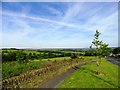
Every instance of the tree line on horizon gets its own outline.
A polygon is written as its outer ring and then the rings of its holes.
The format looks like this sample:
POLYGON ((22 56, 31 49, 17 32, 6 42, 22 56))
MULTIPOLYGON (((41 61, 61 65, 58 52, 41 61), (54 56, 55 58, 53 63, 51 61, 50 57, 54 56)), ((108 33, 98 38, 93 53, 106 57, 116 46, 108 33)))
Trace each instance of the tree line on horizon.
MULTIPOLYGON (((28 54, 22 51, 25 51, 23 50, 11 51, 3 50, 1 54, 2 60, 2 62, 13 61, 23 61, 24 62, 28 60, 41 59, 53 58, 58 57, 66 57, 77 58, 79 56, 97 56, 96 51, 95 53, 95 49, 91 49, 84 51, 84 54, 82 54, 67 52, 53 51, 38 51, 39 53, 40 54, 36 53, 31 53, 31 52, 28 54)), ((120 53, 120 48, 116 48, 111 51, 108 52, 111 52, 114 54, 116 54, 120 53)), ((119 57, 120 59, 120 56, 119 57)))

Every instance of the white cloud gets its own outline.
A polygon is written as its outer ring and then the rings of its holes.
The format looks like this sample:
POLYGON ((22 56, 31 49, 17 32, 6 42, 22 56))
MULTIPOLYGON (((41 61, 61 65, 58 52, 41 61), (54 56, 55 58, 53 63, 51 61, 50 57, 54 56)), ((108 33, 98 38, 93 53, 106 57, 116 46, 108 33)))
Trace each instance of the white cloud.
POLYGON ((47 5, 45 5, 45 8, 50 12, 58 16, 62 16, 64 14, 62 12, 54 8, 47 5))
POLYGON ((68 10, 67 10, 65 15, 62 20, 63 21, 67 22, 71 19, 77 16, 78 14, 79 16, 80 9, 81 11, 83 7, 83 3, 75 3, 73 4, 68 6, 68 10))
POLYGON ((2 12, 3 15, 7 15, 12 17, 16 17, 20 18, 18 17, 22 18, 26 18, 38 21, 42 21, 49 22, 55 24, 61 25, 61 26, 74 27, 75 28, 80 27, 71 23, 61 22, 63 21, 59 22, 61 21, 56 21, 52 20, 39 17, 36 17, 23 14, 18 14, 10 12, 2 12))
MULTIPOLYGON (((78 28, 81 26, 74 24, 70 24, 70 20, 74 18, 79 14, 80 10, 82 10, 82 6, 83 2, 81 3, 73 3, 75 4, 71 3, 73 4, 69 3, 67 7, 68 7, 66 13, 65 14, 59 22, 64 22, 68 24, 68 26, 72 27, 71 26, 74 28, 78 28)), ((59 26, 55 26, 53 31, 55 31, 63 27, 65 25, 57 25, 59 26)))
MULTIPOLYGON (((27 47, 65 47, 69 46, 74 47, 87 47, 91 42, 92 36, 91 38, 87 36, 89 32, 89 34, 91 34, 95 33, 95 30, 98 29, 102 33, 101 38, 102 40, 110 44, 110 46, 116 46, 118 37, 116 34, 117 34, 117 30, 113 30, 116 29, 117 29, 117 19, 118 13, 114 11, 113 12, 113 13, 106 17, 102 17, 96 14, 89 19, 83 24, 76 22, 73 23, 72 20, 78 16, 80 11, 85 9, 84 4, 85 3, 78 4, 80 3, 75 3, 69 6, 68 5, 68 10, 62 19, 55 20, 39 17, 41 16, 32 16, 28 14, 30 10, 26 10, 27 12, 28 13, 24 13, 25 12, 23 9, 23 13, 15 13, 11 12, 5 11, 2 12, 3 16, 10 18, 12 17, 12 19, 10 19, 14 25, 16 25, 22 27, 23 29, 18 28, 18 30, 13 30, 13 33, 5 32, 3 34, 3 41, 4 39, 3 45, 6 46, 13 46, 18 47, 16 46, 27 47), (65 28, 72 30, 69 32, 73 32, 77 31, 77 33, 75 33, 68 35, 65 33, 64 32, 65 28), (32 23, 36 24, 37 27, 34 26, 29 24, 32 23), (66 35, 70 37, 71 38, 64 38, 66 35), (86 32, 86 34, 84 33, 80 33, 82 32, 86 32), (31 36, 28 36, 32 34, 32 38, 31 36), (27 21, 28 20, 30 21, 27 21)), ((61 15, 62 13, 56 9, 52 8, 49 8, 48 10, 53 13, 57 15, 61 15)), ((94 13, 98 12, 96 8, 94 12, 94 13)), ((90 13, 92 10, 87 13, 87 14, 91 14, 90 13)), ((8 27, 6 27, 6 29, 11 29, 8 27)), ((7 19, 5 22, 7 23, 7 19)), ((100 9, 100 8, 98 9, 99 11, 100 9)))

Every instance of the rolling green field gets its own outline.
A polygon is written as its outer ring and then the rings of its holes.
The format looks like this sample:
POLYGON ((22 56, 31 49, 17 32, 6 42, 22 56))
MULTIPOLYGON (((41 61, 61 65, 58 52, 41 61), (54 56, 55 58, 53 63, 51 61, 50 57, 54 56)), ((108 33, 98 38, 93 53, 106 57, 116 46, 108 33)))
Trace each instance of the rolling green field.
MULTIPOLYGON (((23 50, 23 52, 27 54, 32 53, 33 55, 33 53, 37 54, 41 54, 39 53, 43 54, 43 52, 39 52, 34 50, 23 50)), ((20 50, 0 50, 0 52, 3 52, 7 54, 7 53, 12 52, 16 52, 20 50)))
POLYGON ((39 53, 43 54, 43 52, 41 52, 30 50, 24 50, 23 52, 27 54, 32 53, 33 55, 33 53, 37 54, 41 54, 39 53))
MULTIPOLYGON (((96 63, 94 62, 90 64, 86 65, 82 67, 77 71, 68 77, 59 87, 60 88, 117 88, 118 86, 118 66, 116 65, 114 65, 104 59, 102 59, 102 61, 101 65, 99 69, 100 74, 98 75, 94 73, 96 70, 96 63)), ((119 86, 120 88, 120 85, 119 86)))

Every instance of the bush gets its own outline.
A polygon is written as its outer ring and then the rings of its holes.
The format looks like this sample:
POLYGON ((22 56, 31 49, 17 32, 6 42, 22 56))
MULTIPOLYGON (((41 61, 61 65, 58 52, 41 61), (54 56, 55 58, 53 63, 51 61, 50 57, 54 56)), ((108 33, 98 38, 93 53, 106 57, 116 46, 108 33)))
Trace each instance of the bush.
POLYGON ((77 58, 78 58, 77 54, 73 53, 72 52, 71 57, 72 59, 77 58))
POLYGON ((89 51, 85 51, 85 56, 96 56, 96 52, 92 50, 87 50, 89 51))
POLYGON ((27 54, 25 53, 22 52, 24 51, 19 51, 16 56, 17 61, 20 63, 24 63, 28 61, 27 54))
POLYGON ((16 52, 9 52, 8 54, 2 53, 2 60, 3 62, 10 61, 16 61, 16 52))

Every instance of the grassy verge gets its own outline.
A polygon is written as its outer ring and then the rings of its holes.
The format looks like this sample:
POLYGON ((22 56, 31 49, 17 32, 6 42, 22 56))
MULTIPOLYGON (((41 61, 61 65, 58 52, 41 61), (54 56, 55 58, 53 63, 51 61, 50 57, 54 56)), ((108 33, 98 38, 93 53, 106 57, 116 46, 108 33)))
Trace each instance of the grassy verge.
POLYGON ((17 75, 21 73, 26 72, 26 71, 34 69, 39 68, 46 64, 47 63, 49 62, 47 61, 40 61, 40 60, 36 62, 34 61, 32 61, 28 63, 25 63, 21 64, 15 61, 4 63, 2 65, 2 71, 3 79, 8 78, 12 76, 17 75))
POLYGON ((68 77, 59 87, 60 88, 117 88, 118 86, 118 66, 116 65, 114 65, 110 63, 104 59, 102 59, 102 61, 99 71, 102 74, 97 75, 94 73, 96 69, 96 63, 94 62, 90 64, 86 65, 82 67, 77 71, 68 77))
POLYGON ((27 63, 23 63, 21 64, 16 61, 7 62, 2 64, 2 78, 5 79, 15 75, 18 75, 25 72, 29 70, 31 70, 35 69, 40 68, 45 65, 52 62, 52 61, 57 60, 68 60, 71 58, 69 57, 61 57, 59 58, 51 58, 48 60, 49 59, 37 60, 31 60, 31 61, 27 63))

